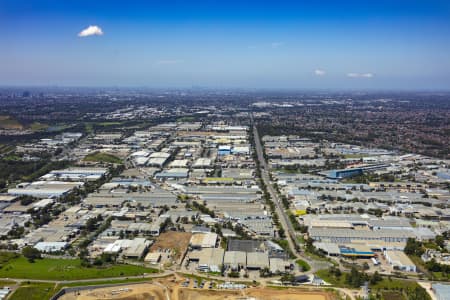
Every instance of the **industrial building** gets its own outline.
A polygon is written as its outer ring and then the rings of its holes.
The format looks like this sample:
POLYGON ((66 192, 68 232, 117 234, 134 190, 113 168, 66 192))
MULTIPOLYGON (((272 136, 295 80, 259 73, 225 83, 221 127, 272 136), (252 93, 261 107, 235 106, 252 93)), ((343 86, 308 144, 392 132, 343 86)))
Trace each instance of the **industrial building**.
POLYGON ((316 241, 325 241, 339 243, 350 243, 354 240, 374 241, 378 240, 388 242, 401 242, 406 243, 407 239, 416 237, 413 231, 407 230, 391 230, 387 229, 377 230, 364 230, 342 229, 320 228, 311 228, 309 231, 309 236, 316 241))
POLYGON ((42 180, 51 181, 55 180, 68 181, 94 181, 99 179, 103 176, 108 172, 108 168, 67 168, 69 169, 58 170, 54 170, 41 177, 42 180))
POLYGON ((394 270, 397 270, 409 272, 416 272, 416 266, 411 260, 403 251, 393 250, 387 250, 383 252, 387 260, 394 270))
POLYGON ((433 290, 436 297, 436 300, 446 300, 450 299, 450 284, 440 283, 433 283, 432 286, 432 290, 433 290))
POLYGON ((224 249, 218 248, 206 248, 199 250, 190 252, 188 257, 189 261, 198 262, 198 270, 204 272, 221 272, 221 267, 223 263, 224 253, 224 249))
POLYGON ((210 248, 214 248, 217 242, 217 237, 218 237, 216 233, 196 233, 194 234, 193 234, 190 240, 190 246, 195 249, 210 248))
POLYGON ((243 251, 226 251, 225 254, 224 258, 224 262, 223 262, 225 267, 230 268, 234 271, 237 271, 243 268, 247 265, 247 253, 243 251))
POLYGON ((259 270, 269 266, 269 257, 267 253, 263 252, 250 252, 248 253, 247 254, 247 269, 252 270, 259 270))
POLYGON ((38 198, 57 198, 67 194, 75 188, 83 186, 85 184, 82 182, 74 182, 52 181, 38 181, 31 183, 23 183, 19 184, 14 188, 8 189, 9 194, 18 196, 25 195, 32 196, 38 198))

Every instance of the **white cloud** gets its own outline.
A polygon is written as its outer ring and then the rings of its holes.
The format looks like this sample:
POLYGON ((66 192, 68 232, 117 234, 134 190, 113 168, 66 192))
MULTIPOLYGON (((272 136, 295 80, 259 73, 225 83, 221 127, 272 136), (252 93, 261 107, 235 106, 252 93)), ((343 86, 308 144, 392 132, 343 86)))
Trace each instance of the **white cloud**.
POLYGON ((278 48, 284 45, 284 43, 282 42, 272 42, 271 45, 271 47, 275 49, 276 48, 278 48))
POLYGON ((314 72, 315 75, 318 76, 322 76, 326 75, 326 71, 321 69, 316 69, 314 72))
POLYGON ((90 25, 90 26, 84 29, 80 32, 78 34, 79 37, 86 37, 95 35, 100 36, 104 34, 102 30, 99 26, 94 25, 90 25))
POLYGON ((370 78, 374 77, 374 74, 372 73, 349 73, 348 72, 347 77, 354 78, 370 78))
POLYGON ((156 62, 156 64, 161 65, 171 65, 180 63, 184 62, 181 60, 160 60, 156 62))

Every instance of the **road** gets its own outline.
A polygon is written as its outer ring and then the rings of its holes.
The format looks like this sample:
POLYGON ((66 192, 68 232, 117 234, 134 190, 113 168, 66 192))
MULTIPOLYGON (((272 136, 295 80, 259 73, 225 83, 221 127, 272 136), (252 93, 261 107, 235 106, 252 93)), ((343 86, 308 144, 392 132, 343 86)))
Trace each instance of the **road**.
POLYGON ((253 134, 255 143, 255 147, 260 167, 261 178, 266 186, 267 190, 271 197, 275 205, 275 211, 279 218, 280 224, 284 230, 287 236, 286 239, 293 254, 298 258, 300 258, 305 261, 310 265, 311 269, 306 274, 312 274, 318 270, 329 267, 329 263, 326 262, 313 260, 301 253, 296 250, 297 248, 296 232, 291 222, 282 205, 282 202, 277 192, 274 188, 271 182, 270 178, 268 165, 265 159, 263 150, 259 135, 257 130, 256 125, 253 125, 253 134))
POLYGON ((270 181, 270 178, 268 170, 268 166, 264 158, 263 151, 258 132, 256 126, 253 126, 253 132, 255 144, 257 155, 259 161, 261 174, 261 178, 263 182, 266 186, 269 193, 275 205, 276 212, 279 217, 280 223, 287 235, 287 240, 292 253, 298 255, 296 249, 296 243, 293 239, 295 236, 295 232, 292 225, 281 207, 281 203, 279 198, 270 181))

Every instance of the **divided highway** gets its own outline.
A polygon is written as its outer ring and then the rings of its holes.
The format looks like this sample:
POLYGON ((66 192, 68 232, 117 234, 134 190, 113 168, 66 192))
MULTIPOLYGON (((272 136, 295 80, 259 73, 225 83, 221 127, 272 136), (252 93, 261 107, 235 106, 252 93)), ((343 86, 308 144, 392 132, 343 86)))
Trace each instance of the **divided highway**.
POLYGON ((268 193, 270 194, 271 198, 275 205, 275 210, 279 218, 280 223, 285 232, 287 236, 286 239, 292 252, 298 258, 305 260, 311 267, 311 270, 307 273, 313 273, 318 269, 317 265, 322 265, 321 262, 314 261, 303 255, 296 250, 297 241, 295 240, 296 236, 296 233, 291 222, 284 209, 281 201, 276 190, 274 189, 270 179, 269 173, 269 169, 265 159, 263 150, 259 135, 257 130, 256 125, 253 125, 253 133, 256 151, 260 167, 261 174, 261 178, 267 188, 268 193))

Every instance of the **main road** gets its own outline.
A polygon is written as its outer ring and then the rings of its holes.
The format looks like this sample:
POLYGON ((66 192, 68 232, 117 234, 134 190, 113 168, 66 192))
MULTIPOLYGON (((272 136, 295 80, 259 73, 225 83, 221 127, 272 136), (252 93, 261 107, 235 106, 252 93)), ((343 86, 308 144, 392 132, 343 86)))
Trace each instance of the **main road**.
POLYGON ((287 236, 286 239, 292 252, 296 257, 304 260, 310 265, 311 269, 306 273, 313 273, 319 268, 324 266, 319 267, 319 265, 323 265, 323 263, 312 260, 301 253, 297 251, 297 246, 296 233, 292 224, 283 207, 279 196, 276 190, 274 189, 270 179, 269 170, 267 163, 264 157, 264 153, 256 125, 254 125, 252 117, 253 130, 253 134, 256 152, 259 163, 261 178, 263 182, 267 188, 268 193, 270 194, 271 198, 275 205, 275 211, 279 218, 280 224, 284 230, 287 236))
POLYGON ((266 187, 275 205, 275 210, 279 218, 282 227, 287 235, 287 240, 291 249, 292 253, 298 256, 295 238, 295 231, 283 208, 281 206, 281 202, 276 191, 274 189, 270 179, 268 168, 264 155, 258 132, 256 127, 254 124, 253 129, 253 133, 256 151, 259 162, 261 178, 266 187))

